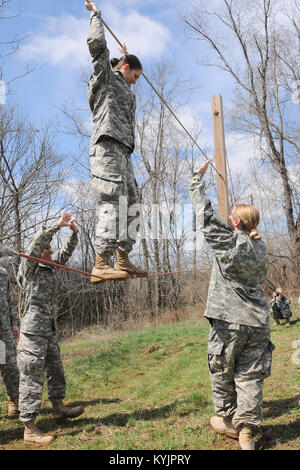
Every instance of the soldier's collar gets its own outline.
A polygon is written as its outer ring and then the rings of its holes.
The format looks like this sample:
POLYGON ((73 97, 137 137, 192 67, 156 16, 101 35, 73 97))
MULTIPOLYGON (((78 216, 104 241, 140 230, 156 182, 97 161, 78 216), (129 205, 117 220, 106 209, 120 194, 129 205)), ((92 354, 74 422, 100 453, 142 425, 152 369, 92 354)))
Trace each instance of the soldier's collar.
POLYGON ((122 78, 123 82, 124 80, 125 82, 124 77, 121 71, 117 70, 115 70, 114 73, 115 75, 121 78, 122 78))

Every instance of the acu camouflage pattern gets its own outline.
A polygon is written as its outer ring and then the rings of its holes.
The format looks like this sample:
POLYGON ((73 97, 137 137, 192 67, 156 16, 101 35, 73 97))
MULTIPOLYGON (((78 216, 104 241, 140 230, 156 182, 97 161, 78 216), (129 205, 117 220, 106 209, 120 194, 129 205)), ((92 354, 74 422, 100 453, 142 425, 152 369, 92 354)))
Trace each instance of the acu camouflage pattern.
MULTIPOLYGON (((0 364, 0 369, 1 373, 8 397, 11 399, 18 397, 19 393, 19 371, 17 366, 16 353, 16 348, 12 330, 11 331, 12 326, 18 326, 19 322, 17 304, 14 294, 12 293, 6 268, 0 267, 0 341, 4 342, 5 346, 5 364, 0 364)), ((1 256, 1 250, 0 252, 0 258, 1 256)))
POLYGON ((208 364, 212 389, 212 395, 216 414, 220 416, 233 416, 233 424, 240 426, 244 424, 260 426, 262 419, 262 395, 264 378, 270 375, 273 345, 270 341, 270 331, 267 299, 262 289, 268 266, 266 247, 263 241, 251 241, 246 232, 234 231, 213 211, 210 201, 205 194, 205 185, 201 175, 197 174, 191 179, 190 196, 202 231, 214 254, 214 262, 212 271, 205 314, 211 324, 208 346, 208 364))
POLYGON ((244 231, 235 231, 214 212, 210 201, 205 194, 205 184, 200 174, 196 174, 192 179, 189 193, 202 231, 206 240, 213 251, 214 259, 208 295, 205 317, 213 318, 243 325, 265 328, 269 327, 269 314, 268 301, 262 287, 268 268, 268 258, 265 244, 262 240, 252 241, 244 231))
MULTIPOLYGON (((58 308, 58 298, 57 294, 58 288, 57 276, 55 267, 45 265, 23 258, 19 267, 18 274, 18 280, 21 287, 25 291, 24 308, 22 316, 20 331, 23 333, 46 336, 51 334, 55 328, 58 308)), ((32 241, 29 246, 26 254, 35 257, 40 258, 44 250, 50 243, 54 234, 60 229, 59 224, 55 224, 48 228, 41 228, 32 241)), ((59 264, 65 264, 71 256, 77 244, 78 240, 77 233, 73 232, 62 249, 55 251, 52 257, 52 262, 59 264)))
POLYGON ((92 12, 87 42, 93 61, 93 72, 88 85, 88 94, 90 107, 93 114, 93 122, 94 126, 90 144, 91 189, 94 194, 98 208, 98 223, 96 231, 95 249, 100 254, 107 253, 111 255, 119 248, 129 254, 135 241, 138 228, 138 222, 135 230, 128 234, 128 226, 139 217, 139 213, 128 215, 132 206, 138 202, 137 186, 131 161, 131 153, 134 148, 134 137, 136 100, 134 94, 126 83, 121 72, 112 70, 100 12, 92 12), (127 198, 127 211, 125 216, 121 218, 120 197, 127 198))
POLYGON ((112 70, 101 16, 101 12, 92 12, 87 42, 93 62, 93 72, 88 85, 88 93, 89 103, 93 116, 94 127, 90 144, 90 154, 93 155, 95 151, 94 147, 97 143, 100 137, 104 135, 109 136, 121 142, 133 151, 134 147, 134 138, 135 118, 136 100, 134 94, 126 83, 121 72, 112 70))
POLYGON ((132 206, 138 203, 138 191, 130 157, 130 149, 112 138, 101 138, 97 146, 95 155, 91 157, 91 164, 92 172, 91 187, 94 198, 98 208, 98 221, 96 232, 95 248, 98 253, 107 253, 111 255, 119 248, 128 253, 131 251, 133 246, 136 241, 136 237, 139 225, 139 211, 132 206))
POLYGON ((18 364, 20 372, 20 382, 19 405, 20 414, 19 419, 23 422, 29 421, 38 415, 41 407, 44 377, 46 371, 48 397, 50 401, 61 400, 65 398, 66 383, 59 345, 54 331, 49 336, 40 336, 21 333, 18 348, 18 364))
POLYGON ((289 298, 285 296, 281 296, 281 302, 278 302, 278 299, 272 299, 270 303, 270 315, 272 316, 275 321, 282 319, 290 320, 292 313, 290 309, 290 304, 291 302, 289 298))
POLYGON ((232 421, 236 427, 246 424, 257 427, 262 424, 262 399, 264 379, 271 374, 272 352, 274 346, 270 341, 270 334, 268 329, 230 323, 220 320, 210 319, 211 323, 208 346, 208 364, 212 389, 212 397, 216 415, 225 417, 233 416, 232 421))
MULTIPOLYGON (((22 259, 18 273, 18 278, 20 285, 25 292, 24 311, 21 323, 21 332, 18 347, 18 354, 17 359, 20 372, 20 383, 19 400, 20 420, 25 422, 33 419, 40 410, 45 370, 47 375, 48 395, 50 400, 64 399, 65 393, 65 377, 56 335, 56 320, 58 308, 57 299, 58 288, 56 268, 40 264, 34 261, 22 259)), ((44 250, 50 243, 53 236, 60 228, 57 223, 46 229, 42 228, 37 234, 29 246, 26 254, 39 258, 44 250)), ((78 238, 77 233, 72 232, 64 247, 52 254, 52 262, 60 264, 65 264, 72 254, 77 244, 78 238)))
POLYGON ((9 279, 8 274, 6 269, 0 266, 0 297, 1 301, 0 312, 0 330, 9 330, 13 325, 19 326, 19 319, 17 303, 15 296, 12 292, 9 279))

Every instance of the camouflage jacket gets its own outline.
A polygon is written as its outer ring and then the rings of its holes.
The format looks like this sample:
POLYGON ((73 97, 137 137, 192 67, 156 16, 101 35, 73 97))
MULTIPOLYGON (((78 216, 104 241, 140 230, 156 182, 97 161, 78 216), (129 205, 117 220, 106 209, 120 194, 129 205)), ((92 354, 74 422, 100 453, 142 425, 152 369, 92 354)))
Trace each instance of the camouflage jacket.
POLYGON ((16 325, 17 327, 19 324, 19 320, 17 304, 16 299, 14 295, 11 290, 8 274, 5 268, 0 267, 0 330, 7 330, 16 325))
MULTIPOLYGON (((57 268, 41 264, 37 262, 23 258, 19 267, 18 274, 18 281, 25 294, 23 315, 22 314, 20 331, 23 333, 47 336, 56 328, 56 321, 58 308, 57 289, 57 268)), ((26 254, 38 258, 42 255, 43 251, 51 242, 53 236, 60 228, 57 223, 48 228, 39 230, 29 246, 26 254)), ((65 264, 71 256, 77 244, 78 239, 77 233, 73 232, 63 248, 55 252, 52 256, 52 262, 59 264, 65 264)))
POLYGON ((291 302, 289 298, 283 295, 281 299, 273 298, 270 303, 270 311, 271 315, 273 313, 280 312, 284 310, 290 310, 290 304, 291 302))
POLYGON ((95 154, 95 145, 101 136, 109 136, 119 141, 128 147, 133 151, 134 147, 134 138, 135 118, 136 100, 134 94, 126 83, 121 72, 112 70, 110 62, 109 51, 107 47, 102 20, 100 12, 91 12, 90 26, 87 41, 93 64, 93 73, 88 84, 88 93, 89 103, 93 116, 93 122, 94 126, 90 144, 90 155, 95 154))
POLYGON ((205 193, 205 184, 200 174, 196 174, 192 179, 189 192, 201 229, 204 234, 205 239, 213 250, 214 259, 208 294, 205 317, 223 320, 227 322, 263 328, 269 328, 269 321, 268 302, 263 290, 262 285, 267 273, 268 261, 266 246, 262 240, 252 241, 244 231, 235 231, 215 213, 205 193))

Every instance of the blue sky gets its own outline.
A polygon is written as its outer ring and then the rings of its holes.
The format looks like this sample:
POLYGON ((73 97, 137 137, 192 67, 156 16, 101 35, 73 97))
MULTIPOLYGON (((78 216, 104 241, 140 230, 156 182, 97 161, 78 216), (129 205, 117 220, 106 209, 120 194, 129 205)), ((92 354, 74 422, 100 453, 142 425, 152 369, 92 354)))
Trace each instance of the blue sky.
MULTIPOLYGON (((8 41, 16 35, 25 36, 18 54, 5 58, 3 69, 5 80, 23 73, 27 66, 31 68, 35 66, 42 68, 12 84, 12 94, 7 97, 7 104, 19 104, 24 114, 30 116, 35 122, 49 118, 63 119, 56 109, 70 99, 88 106, 85 89, 78 82, 81 71, 89 69, 90 59, 86 43, 86 37, 89 25, 89 12, 85 9, 84 0, 71 0, 64 2, 60 0, 11 0, 7 13, 13 15, 20 12, 19 16, 1 22, 0 41, 8 41)), ((185 80, 192 79, 194 85, 200 86, 188 105, 185 115, 188 121, 189 110, 198 115, 207 128, 206 142, 212 140, 210 102, 212 94, 219 93, 223 95, 224 101, 229 100, 232 88, 232 83, 229 77, 212 69, 206 69, 197 65, 196 58, 205 53, 202 43, 195 41, 187 41, 182 22, 178 14, 187 4, 181 0, 165 1, 151 0, 146 1, 136 0, 106 0, 98 3, 103 13, 104 19, 121 41, 125 41, 129 51, 139 56, 143 64, 145 73, 160 59, 165 59, 174 64, 174 72, 185 80)), ((107 32, 108 45, 112 56, 120 57, 116 41, 107 32)), ((188 128, 189 122, 183 122, 188 128)))
MULTIPOLYGON (((21 14, 11 19, 1 20, 0 27, 0 41, 7 41, 17 36, 25 36, 19 52, 6 58, 3 67, 5 81, 24 72, 26 68, 39 67, 35 72, 11 84, 12 94, 7 97, 7 104, 18 104, 24 114, 30 116, 35 123, 50 118, 63 122, 64 116, 56 109, 72 99, 86 109, 89 117, 86 89, 79 82, 80 73, 89 69, 91 63, 86 41, 89 24, 89 13, 86 9, 83 0, 12 0, 8 5, 7 15, 21 14)), ((191 85, 198 86, 190 101, 179 113, 183 123, 192 133, 190 117, 192 113, 198 117, 203 126, 203 132, 198 142, 202 148, 213 147, 211 104, 211 96, 218 93, 222 95, 225 110, 230 103, 233 90, 233 82, 230 76, 217 69, 198 65, 197 60, 205 58, 208 52, 207 47, 203 42, 188 39, 179 12, 186 12, 188 2, 183 0, 104 0, 98 3, 104 19, 121 41, 125 41, 129 51, 140 57, 146 74, 162 58, 174 65, 174 73, 184 80, 192 80, 191 85)), ((227 153, 235 167, 241 167, 245 172, 249 155, 253 154, 253 139, 240 140, 241 136, 226 132, 227 153)), ((116 42, 107 31, 106 35, 112 58, 120 55, 116 42)), ((78 144, 65 136, 61 146, 67 151, 78 144)), ((220 0, 210 0, 214 3, 220 3, 220 0)))

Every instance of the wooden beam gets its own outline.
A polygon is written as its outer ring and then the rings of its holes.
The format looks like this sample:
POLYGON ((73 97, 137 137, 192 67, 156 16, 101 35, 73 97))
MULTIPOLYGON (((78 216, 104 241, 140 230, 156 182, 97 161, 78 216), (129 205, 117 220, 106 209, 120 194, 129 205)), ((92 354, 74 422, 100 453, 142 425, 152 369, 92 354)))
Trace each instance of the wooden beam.
POLYGON ((228 189, 227 180, 226 154, 223 109, 222 96, 218 94, 212 96, 211 104, 212 108, 214 139, 214 144, 216 163, 216 167, 218 171, 223 177, 217 176, 218 192, 218 198, 219 214, 227 223, 227 218, 229 214, 228 189))

